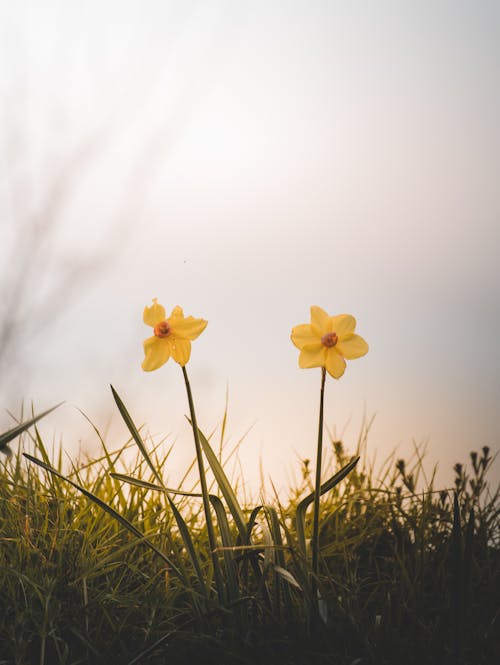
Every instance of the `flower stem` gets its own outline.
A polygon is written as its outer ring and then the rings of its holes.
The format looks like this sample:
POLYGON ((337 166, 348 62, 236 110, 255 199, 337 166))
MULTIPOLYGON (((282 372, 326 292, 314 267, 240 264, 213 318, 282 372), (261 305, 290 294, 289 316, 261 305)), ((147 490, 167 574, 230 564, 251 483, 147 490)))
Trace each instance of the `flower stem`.
POLYGON ((223 582, 216 551, 217 546, 210 510, 210 502, 203 461, 202 452, 199 436, 193 398, 187 372, 185 366, 181 366, 184 378, 188 399, 192 427, 193 431, 200 482, 202 496, 210 548, 217 590, 220 602, 223 600, 223 582))
POLYGON ((313 575, 312 588, 314 592, 313 597, 313 604, 315 600, 317 584, 317 580, 319 565, 319 519, 320 499, 321 477, 322 455, 323 430, 324 394, 325 386, 326 370, 323 366, 322 370, 320 394, 320 403, 317 450, 315 485, 314 500, 313 523, 313 531, 311 547, 312 547, 312 571, 313 575))

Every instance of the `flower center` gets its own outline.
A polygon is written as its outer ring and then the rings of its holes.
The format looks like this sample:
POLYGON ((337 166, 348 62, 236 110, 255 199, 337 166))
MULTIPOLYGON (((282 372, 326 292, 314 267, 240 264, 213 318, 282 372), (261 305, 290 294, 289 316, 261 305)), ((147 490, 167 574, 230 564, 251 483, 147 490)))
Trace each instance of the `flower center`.
POLYGON ((326 333, 326 334, 322 336, 321 341, 324 346, 328 348, 330 348, 336 345, 338 341, 338 337, 336 333, 334 332, 330 332, 332 333, 326 333))
POLYGON ((168 321, 164 320, 154 326, 154 335, 160 338, 165 338, 171 334, 171 329, 170 325, 168 321))

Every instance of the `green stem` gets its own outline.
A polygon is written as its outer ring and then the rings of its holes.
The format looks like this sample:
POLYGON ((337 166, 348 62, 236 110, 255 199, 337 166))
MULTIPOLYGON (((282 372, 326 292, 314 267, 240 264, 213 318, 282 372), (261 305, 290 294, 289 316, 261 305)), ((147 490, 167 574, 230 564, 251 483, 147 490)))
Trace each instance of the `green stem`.
POLYGON ((200 483, 208 535, 210 549, 219 601, 223 601, 223 583, 216 551, 217 546, 210 510, 210 502, 203 461, 202 452, 199 436, 193 398, 187 372, 184 365, 182 369, 187 393, 192 426, 199 472, 200 483))
POLYGON ((313 596, 313 603, 316 602, 314 598, 316 594, 318 570, 319 568, 319 523, 321 476, 322 454, 323 430, 324 394, 325 387, 326 369, 322 368, 320 396, 320 403, 317 452, 315 486, 314 499, 313 526, 313 531, 311 547, 312 547, 312 566, 313 578, 312 582, 313 596))

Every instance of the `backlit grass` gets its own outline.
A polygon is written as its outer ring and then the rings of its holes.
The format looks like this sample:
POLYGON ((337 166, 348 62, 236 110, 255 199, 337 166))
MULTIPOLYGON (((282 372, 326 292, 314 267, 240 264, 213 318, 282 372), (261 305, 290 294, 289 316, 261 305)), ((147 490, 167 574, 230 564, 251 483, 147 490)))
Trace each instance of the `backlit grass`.
POLYGON ((211 553, 202 501, 197 487, 163 487, 169 460, 164 448, 142 440, 120 398, 117 402, 131 432, 131 440, 119 450, 110 451, 102 440, 103 456, 90 461, 75 460, 73 470, 62 475, 62 456, 51 459, 35 427, 23 433, 11 458, 2 457, 0 476, 0 663, 51 665, 77 663, 328 663, 358 665, 374 663, 495 663, 498 656, 498 618, 500 537, 498 492, 489 486, 487 474, 493 460, 487 447, 472 455, 466 464, 456 464, 453 487, 439 488, 426 476, 418 449, 412 460, 389 459, 378 475, 368 466, 364 435, 352 456, 339 441, 327 442, 324 477, 331 480, 320 501, 319 578, 311 580, 312 495, 315 484, 307 461, 303 461, 299 485, 262 505, 241 506, 228 480, 210 457, 210 443, 199 432, 207 462, 211 507, 217 550, 211 553), (138 450, 136 458, 123 455, 130 448, 138 450), (27 451, 38 464, 21 456, 27 451))

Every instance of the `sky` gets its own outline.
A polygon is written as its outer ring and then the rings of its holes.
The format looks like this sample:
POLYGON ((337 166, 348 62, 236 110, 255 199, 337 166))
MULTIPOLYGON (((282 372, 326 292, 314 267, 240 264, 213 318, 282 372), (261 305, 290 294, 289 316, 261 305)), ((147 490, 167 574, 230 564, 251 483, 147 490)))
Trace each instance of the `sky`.
MULTIPOLYGON (((292 326, 309 321, 309 305, 319 305, 332 314, 352 313, 371 350, 364 358, 350 362, 342 379, 327 381, 325 409, 328 430, 354 452, 363 420, 373 418, 366 455, 381 462, 395 450, 398 457, 410 454, 416 445, 427 445, 428 470, 437 464, 441 483, 451 483, 451 466, 486 444, 497 451, 500 432, 500 281, 499 277, 500 63, 500 8, 497 2, 358 2, 312 1, 102 2, 8 2, 0 0, 0 42, 0 172, 0 275, 7 298, 2 317, 19 312, 2 390, 6 407, 18 411, 22 399, 40 411, 63 399, 67 403, 44 421, 44 436, 62 441, 69 458, 81 450, 97 455, 101 444, 80 409, 104 432, 111 447, 119 448, 127 437, 108 388, 113 383, 135 419, 156 440, 175 442, 168 478, 174 484, 194 455, 181 372, 172 361, 154 373, 141 372, 142 342, 151 332, 142 322, 142 309, 156 297, 169 310, 179 303, 187 315, 208 319, 207 329, 195 343, 188 366, 201 428, 209 432, 220 426, 228 394, 227 450, 244 437, 235 471, 242 489, 257 491, 262 468, 267 484, 285 488, 297 474, 300 460, 315 458, 320 371, 298 369, 298 353, 289 340, 292 326), (25 288, 20 293, 9 287, 16 272, 25 272, 25 288), (31 219, 42 220, 34 234, 31 219)), ((0 424, 5 430, 12 421, 4 411, 0 424)))

